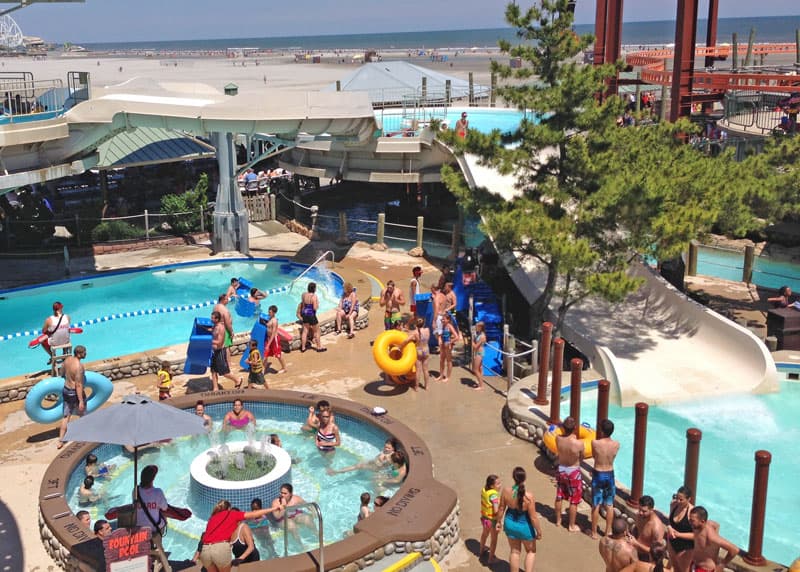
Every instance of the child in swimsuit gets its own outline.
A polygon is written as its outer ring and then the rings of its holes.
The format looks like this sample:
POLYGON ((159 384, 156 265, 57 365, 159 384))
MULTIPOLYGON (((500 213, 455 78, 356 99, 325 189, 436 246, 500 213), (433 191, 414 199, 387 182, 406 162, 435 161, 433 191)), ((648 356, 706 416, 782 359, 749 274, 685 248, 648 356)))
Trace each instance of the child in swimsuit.
POLYGON ((247 362, 250 367, 250 371, 248 375, 248 388, 262 388, 269 389, 268 385, 265 380, 264 373, 264 364, 258 346, 257 340, 252 339, 249 343, 250 351, 247 362))
POLYGON ((500 478, 496 475, 492 474, 487 477, 484 487, 481 492, 481 519, 482 531, 480 541, 479 557, 483 557, 486 550, 486 539, 491 536, 490 544, 488 562, 492 564, 496 560, 495 555, 498 532, 496 528, 500 496, 498 490, 501 486, 500 478))
POLYGON ((278 309, 276 305, 271 305, 268 310, 269 314, 269 320, 267 324, 267 338, 265 348, 265 357, 275 357, 279 362, 282 368, 276 373, 285 373, 286 369, 286 365, 282 357, 282 352, 280 342, 278 338, 278 321, 276 316, 278 309))
POLYGON ((157 373, 159 382, 158 386, 159 396, 159 400, 165 400, 171 398, 171 393, 172 379, 170 371, 171 367, 169 362, 163 361, 162 360, 160 368, 157 373))
POLYGON ((475 334, 472 341, 473 359, 472 368, 477 381, 477 387, 473 388, 476 390, 483 390, 483 383, 482 364, 486 339, 484 322, 480 321, 475 326, 475 334))
POLYGON ((363 492, 360 497, 360 503, 361 503, 358 515, 357 517, 357 521, 360 521, 370 516, 371 512, 369 506, 371 499, 371 495, 367 492, 363 492))

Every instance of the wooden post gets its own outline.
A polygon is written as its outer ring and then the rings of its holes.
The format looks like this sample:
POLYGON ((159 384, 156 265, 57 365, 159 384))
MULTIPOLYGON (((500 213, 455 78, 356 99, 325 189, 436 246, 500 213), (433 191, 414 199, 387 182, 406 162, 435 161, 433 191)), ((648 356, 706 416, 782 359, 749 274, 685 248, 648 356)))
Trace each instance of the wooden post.
POLYGON ((272 193, 269 195, 270 213, 270 220, 276 220, 277 218, 276 195, 272 193))
POLYGON ((416 247, 422 250, 423 246, 423 232, 424 216, 417 216, 417 226, 416 247))
POLYGON ((553 341, 554 350, 553 365, 551 380, 550 407, 550 415, 549 422, 557 425, 560 421, 560 410, 563 361, 565 341, 560 336, 553 341))
POLYGON ((469 88, 468 86, 469 102, 470 107, 474 105, 474 83, 473 72, 469 72, 468 76, 468 80, 469 88))
POLYGON ((343 210, 338 213, 338 223, 339 221, 338 230, 338 241, 343 244, 348 241, 348 234, 346 214, 343 210))
POLYGON ((385 222, 385 213, 378 213, 377 225, 376 242, 378 244, 384 244, 385 222))
POLYGON ((747 555, 743 557, 744 561, 755 566, 764 566, 766 561, 762 554, 766 503, 769 472, 769 466, 771 462, 771 454, 763 449, 755 452, 755 470, 749 541, 747 555))
POLYGON ((697 241, 693 240, 689 242, 689 252, 688 259, 687 276, 696 276, 697 272, 698 252, 699 250, 697 241))
POLYGON ((451 81, 449 78, 445 83, 445 104, 449 106, 451 101, 451 95, 452 91, 451 86, 451 81))
POLYGON ((570 388, 570 415, 575 421, 577 428, 580 424, 581 408, 581 388, 583 361, 579 358, 573 358, 570 362, 571 371, 570 388))
POLYGON ((339 92, 341 91, 341 82, 340 80, 336 80, 336 91, 339 92))
MULTIPOLYGON (((490 107, 495 107, 496 105, 497 76, 496 72, 492 72, 490 78, 491 76, 490 84, 491 88, 490 95, 490 107)), ((800 55, 799 60, 800 62, 800 55)))
POLYGON ((598 396, 596 420, 595 428, 598 439, 607 436, 603 434, 600 428, 601 420, 608 419, 608 415, 610 392, 610 381, 603 379, 598 382, 598 396))
POLYGON ((537 392, 534 402, 538 405, 547 405, 548 401, 546 395, 547 375, 549 367, 550 348, 553 324, 549 322, 542 323, 542 329, 539 366, 537 392))
POLYGON ((702 438, 702 432, 696 428, 691 428, 686 431, 686 439, 687 441, 685 462, 684 485, 688 487, 694 495, 694 498, 697 498, 697 484, 699 464, 700 443, 702 438))
POLYGON ((754 245, 745 245, 744 260, 742 277, 742 281, 748 284, 752 283, 752 277, 754 261, 754 245))
POLYGON ((639 499, 643 493, 646 440, 648 408, 647 403, 639 402, 635 404, 635 427, 631 493, 627 503, 630 507, 638 508, 639 504, 639 499))

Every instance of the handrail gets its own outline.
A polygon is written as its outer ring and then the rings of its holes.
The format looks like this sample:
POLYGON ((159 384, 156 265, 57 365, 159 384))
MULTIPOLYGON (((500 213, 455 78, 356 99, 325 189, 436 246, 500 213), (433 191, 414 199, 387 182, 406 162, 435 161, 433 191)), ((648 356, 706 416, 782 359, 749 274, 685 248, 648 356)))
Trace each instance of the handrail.
POLYGON ((327 250, 320 256, 307 268, 300 274, 294 279, 290 282, 289 292, 291 292, 292 288, 297 281, 301 278, 313 268, 328 255, 332 256, 331 257, 331 262, 335 264, 335 253, 331 250, 327 250))
MULTIPOLYGON (((320 572, 325 572, 323 548, 324 547, 323 530, 323 519, 320 507, 317 502, 307 502, 291 506, 292 510, 297 510, 308 507, 313 508, 317 514, 318 522, 319 557, 318 567, 320 572)), ((288 557, 288 526, 289 518, 285 516, 283 520, 284 536, 284 557, 288 557)), ((285 509, 289 509, 288 505, 285 509)))

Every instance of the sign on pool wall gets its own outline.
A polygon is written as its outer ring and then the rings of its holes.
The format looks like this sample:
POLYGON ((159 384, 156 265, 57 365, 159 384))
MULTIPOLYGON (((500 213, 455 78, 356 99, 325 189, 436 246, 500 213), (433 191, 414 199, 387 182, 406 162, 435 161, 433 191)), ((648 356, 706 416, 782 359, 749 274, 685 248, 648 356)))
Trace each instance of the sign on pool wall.
POLYGON ((120 528, 116 530, 108 537, 103 540, 107 572, 148 572, 150 568, 149 563, 151 530, 147 527, 139 527, 135 529, 120 528))

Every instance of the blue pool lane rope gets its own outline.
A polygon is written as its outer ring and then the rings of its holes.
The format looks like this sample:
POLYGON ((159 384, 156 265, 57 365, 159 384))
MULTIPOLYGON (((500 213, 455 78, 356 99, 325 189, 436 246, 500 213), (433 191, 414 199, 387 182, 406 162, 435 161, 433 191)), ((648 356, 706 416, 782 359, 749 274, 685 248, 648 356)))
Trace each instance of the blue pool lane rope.
MULTIPOLYGON (((78 327, 82 328, 87 326, 118 319, 154 314, 165 313, 188 311, 215 305, 217 300, 209 300, 200 303, 167 307, 154 308, 124 312, 81 321, 70 325, 73 327, 78 327)), ((4 341, 22 337, 26 338, 35 337, 41 334, 41 329, 22 331, 0 336, 0 341, 4 341)), ((279 293, 289 290, 289 286, 285 286, 278 288, 273 288, 266 291, 268 295, 279 293)))

